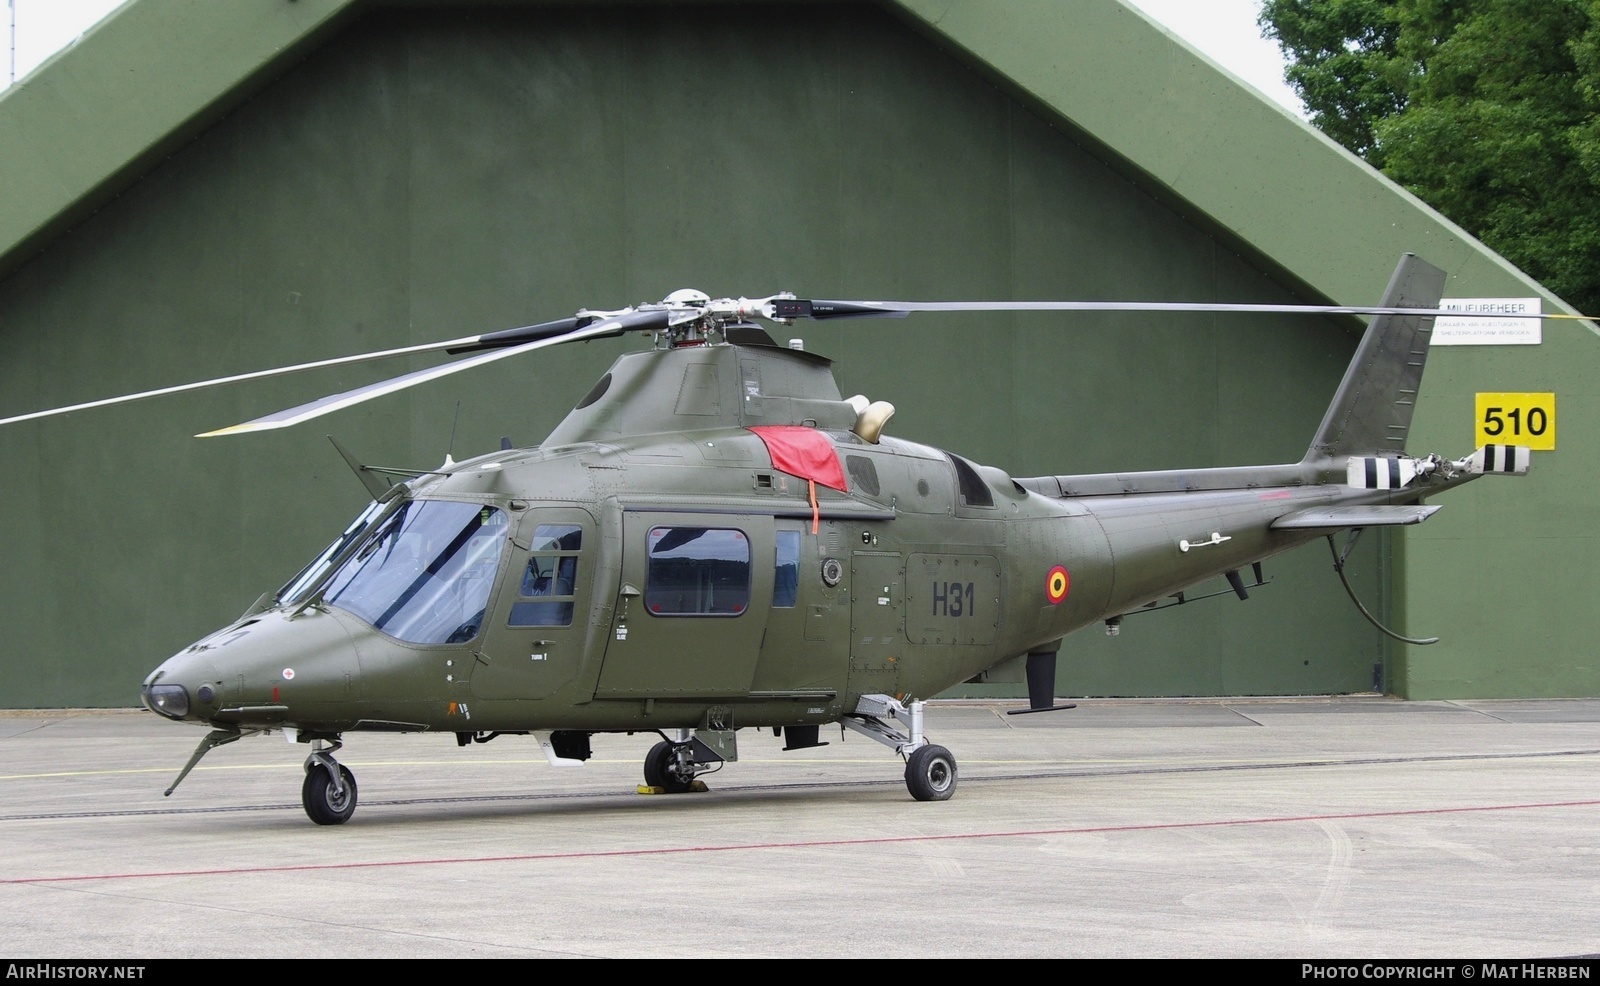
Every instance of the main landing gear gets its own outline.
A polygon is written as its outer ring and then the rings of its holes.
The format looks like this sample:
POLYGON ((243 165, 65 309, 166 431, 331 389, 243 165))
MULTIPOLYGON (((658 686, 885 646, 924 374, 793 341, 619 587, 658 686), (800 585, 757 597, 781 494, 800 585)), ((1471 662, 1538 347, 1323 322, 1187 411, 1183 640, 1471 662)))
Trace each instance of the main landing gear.
POLYGON ((357 802, 357 786, 352 773, 331 756, 342 747, 342 743, 334 738, 326 748, 321 740, 312 741, 313 750, 305 762, 305 779, 302 786, 302 802, 308 817, 318 825, 335 825, 344 823, 353 815, 357 802))
POLYGON ((918 801, 942 801, 951 798, 956 788, 958 772, 955 758, 946 748, 928 743, 923 732, 925 702, 914 701, 907 705, 887 694, 862 695, 855 711, 840 720, 842 725, 889 747, 907 758, 905 780, 911 796, 918 801), (892 721, 905 722, 907 729, 898 728, 892 721))
POLYGON ((954 758, 946 748, 936 745, 926 745, 916 749, 909 755, 904 776, 909 792, 917 801, 938 801, 947 800, 954 794, 957 778, 957 770, 954 758))
POLYGON ((697 775, 720 768, 725 758, 694 736, 694 730, 672 730, 673 737, 656 744, 648 753, 644 762, 645 785, 640 788, 640 793, 680 794, 707 790, 705 783, 697 779, 697 775))

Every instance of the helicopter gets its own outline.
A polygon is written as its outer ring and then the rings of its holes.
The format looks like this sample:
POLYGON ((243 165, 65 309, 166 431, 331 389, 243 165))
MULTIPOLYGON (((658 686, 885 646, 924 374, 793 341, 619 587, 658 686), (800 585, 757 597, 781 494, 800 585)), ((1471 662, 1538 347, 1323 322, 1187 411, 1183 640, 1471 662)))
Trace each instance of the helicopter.
MULTIPOLYGON (((538 447, 502 449, 420 472, 369 467, 334 442, 373 497, 366 509, 302 570, 231 623, 167 659, 142 681, 141 704, 169 720, 211 727, 165 793, 169 796, 210 749, 279 729, 308 747, 301 794, 306 815, 320 826, 345 823, 357 808, 357 779, 334 755, 350 732, 449 732, 462 747, 510 735, 533 736, 551 766, 582 766, 597 734, 647 732, 661 737, 644 759, 642 793, 705 791, 701 774, 738 760, 738 733, 766 729, 790 752, 822 746, 820 727, 838 724, 902 756, 906 788, 916 801, 945 801, 957 790, 958 760, 925 731, 927 698, 1013 658, 1025 657, 1029 714, 1071 709, 1055 700, 1056 656, 1066 635, 1098 623, 1114 634, 1126 615, 1191 601, 1190 587, 1221 576, 1240 600, 1263 583, 1263 559, 1325 537, 1338 570, 1363 529, 1418 524, 1440 508, 1423 500, 1484 475, 1526 474, 1529 448, 1488 444, 1459 459, 1408 455, 1404 447, 1446 275, 1408 253, 1374 308, 1109 302, 896 302, 723 298, 683 289, 658 302, 430 344, 279 368, 16 416, 3 423, 339 363, 441 350, 464 357, 200 436, 279 429, 463 369, 565 343, 643 333, 654 345, 621 356, 538 447), (1017 478, 954 453, 885 434, 891 404, 841 395, 827 358, 777 341, 759 324, 951 311, 1074 311, 1306 311, 1374 315, 1303 459, 1276 465, 1017 478)), ((1351 598, 1378 630, 1416 644, 1375 620, 1344 581, 1351 598)))

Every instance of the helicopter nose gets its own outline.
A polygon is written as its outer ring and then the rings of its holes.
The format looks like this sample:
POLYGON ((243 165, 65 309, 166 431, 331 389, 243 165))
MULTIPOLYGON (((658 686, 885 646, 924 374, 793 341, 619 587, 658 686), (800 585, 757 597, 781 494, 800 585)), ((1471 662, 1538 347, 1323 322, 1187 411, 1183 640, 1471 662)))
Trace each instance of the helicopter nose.
POLYGON ((220 689, 209 682, 201 683, 193 688, 193 703, 190 687, 175 680, 167 682, 160 681, 161 674, 153 674, 141 687, 141 701, 147 709, 166 718, 181 720, 189 718, 192 705, 195 709, 214 708, 220 689))
POLYGON ((140 696, 145 707, 167 719, 235 725, 250 723, 265 726, 278 725, 296 708, 329 692, 329 681, 337 681, 336 693, 342 695, 359 675, 350 638, 339 620, 323 613, 294 618, 275 611, 221 629, 169 658, 145 679, 140 696))
POLYGON ((220 679, 215 667, 209 659, 200 657, 194 651, 198 644, 164 662, 147 677, 141 688, 141 702, 147 709, 168 719, 181 720, 201 717, 190 714, 203 708, 214 708, 220 688, 220 679))

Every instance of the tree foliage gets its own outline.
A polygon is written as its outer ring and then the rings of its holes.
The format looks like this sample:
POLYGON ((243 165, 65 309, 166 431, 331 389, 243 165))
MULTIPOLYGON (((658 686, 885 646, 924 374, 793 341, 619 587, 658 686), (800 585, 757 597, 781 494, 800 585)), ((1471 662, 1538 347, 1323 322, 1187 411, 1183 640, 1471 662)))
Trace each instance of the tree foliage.
POLYGON ((1389 0, 1267 0, 1259 20, 1265 34, 1276 39, 1291 61, 1284 76, 1301 98, 1315 126, 1352 151, 1369 159, 1375 148, 1374 124, 1402 110, 1405 67, 1397 54, 1398 24, 1395 7, 1389 0))
POLYGON ((1259 21, 1265 33, 1277 40, 1292 62, 1285 76, 1305 102, 1313 123, 1580 309, 1600 312, 1600 11, 1600 0, 1266 0, 1259 21))

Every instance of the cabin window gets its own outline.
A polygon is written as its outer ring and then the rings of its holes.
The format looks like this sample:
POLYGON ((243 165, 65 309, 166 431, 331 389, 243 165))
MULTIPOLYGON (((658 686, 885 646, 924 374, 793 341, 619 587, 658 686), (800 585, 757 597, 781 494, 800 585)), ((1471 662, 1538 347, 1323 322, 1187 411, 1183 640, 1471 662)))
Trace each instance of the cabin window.
POLYGON ((480 631, 509 526, 506 515, 496 508, 463 502, 416 500, 404 504, 368 534, 361 546, 329 582, 323 598, 394 638, 416 644, 463 643, 474 639, 480 631))
POLYGON ((513 603, 508 621, 509 626, 567 626, 572 623, 575 601, 575 590, 583 530, 578 525, 537 525, 528 562, 523 571, 518 590, 518 600, 513 603))
POLYGON ((781 530, 776 532, 774 583, 772 601, 773 608, 791 608, 796 605, 798 592, 798 578, 801 535, 799 531, 781 530))
POLYGON ((649 530, 647 540, 647 570, 644 597, 647 612, 657 616, 738 616, 747 609, 750 597, 751 553, 748 537, 740 530, 696 527, 656 527, 649 530))

